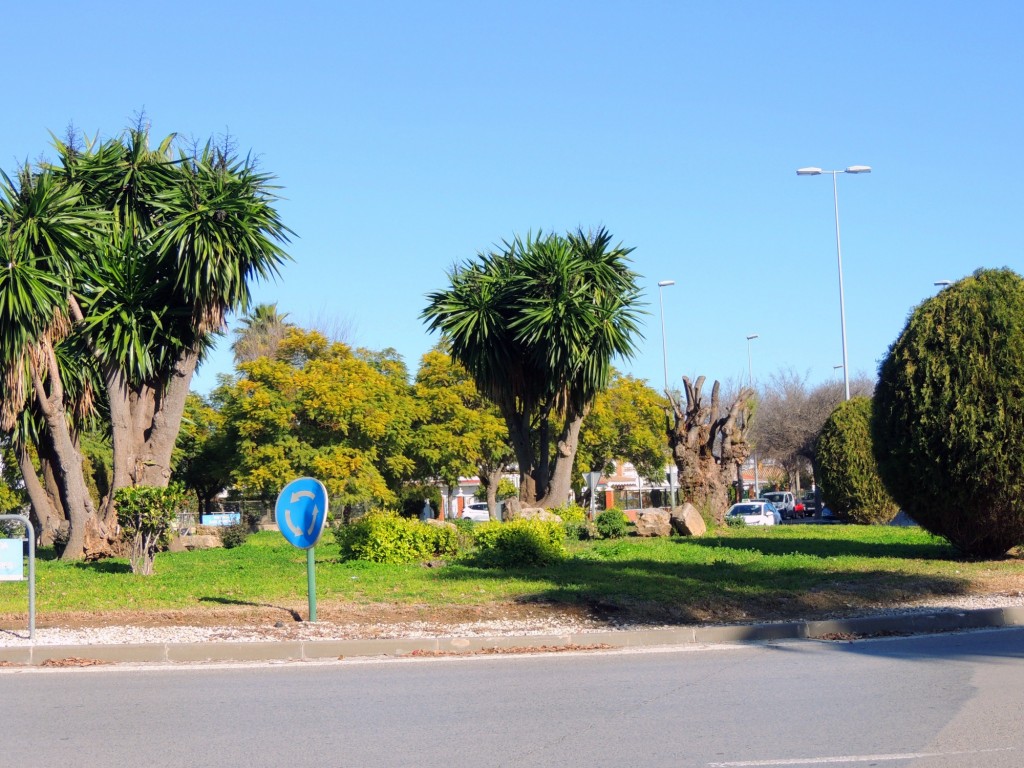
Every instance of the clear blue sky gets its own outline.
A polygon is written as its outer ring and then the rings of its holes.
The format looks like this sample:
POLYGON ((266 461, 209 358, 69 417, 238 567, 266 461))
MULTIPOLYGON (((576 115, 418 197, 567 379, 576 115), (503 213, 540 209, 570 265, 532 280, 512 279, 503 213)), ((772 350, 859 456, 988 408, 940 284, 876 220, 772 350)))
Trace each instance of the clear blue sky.
MULTIPOLYGON (((9 170, 46 152, 49 129, 60 135, 69 121, 90 134, 114 135, 144 109, 157 137, 173 131, 200 138, 228 132, 284 186, 283 218, 298 233, 279 281, 255 288, 256 302, 275 302, 299 324, 323 315, 352 326, 352 342, 375 349, 395 347, 413 370, 434 341, 418 318, 427 292, 445 286, 448 268, 514 233, 605 226, 633 252, 651 311, 637 357, 618 366, 662 388, 662 354, 657 281, 676 280, 664 293, 670 379, 699 374, 726 380, 747 376, 747 334, 759 334, 752 348, 755 379, 791 367, 815 383, 831 378, 842 359, 831 176, 796 177, 796 167, 870 164, 873 174, 838 177, 850 372, 872 374, 913 307, 936 290, 933 281, 959 278, 983 266, 1024 270, 1024 106, 1024 2, 553 2, 184 2, 167 4, 50 2, 14 4, 5 10, 5 105, 0 123, 0 165, 9 170)), ((193 386, 206 392, 231 365, 228 336, 200 372, 193 386)))

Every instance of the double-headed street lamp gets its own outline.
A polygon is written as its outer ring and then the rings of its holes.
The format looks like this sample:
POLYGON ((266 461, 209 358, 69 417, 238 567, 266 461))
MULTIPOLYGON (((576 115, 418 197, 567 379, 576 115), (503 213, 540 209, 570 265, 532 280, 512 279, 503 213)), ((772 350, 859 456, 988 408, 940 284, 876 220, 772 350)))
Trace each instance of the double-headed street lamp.
POLYGON ((854 165, 844 169, 832 170, 826 170, 816 167, 808 167, 797 169, 796 174, 802 176, 809 176, 825 174, 831 174, 833 178, 837 250, 842 338, 842 347, 845 394, 845 400, 850 400, 845 313, 845 304, 843 282, 837 188, 836 178, 839 173, 849 173, 853 174, 868 173, 872 170, 870 166, 862 165, 854 165))
POLYGON ((661 323, 663 347, 664 382, 666 395, 668 395, 669 389, 669 384, 667 366, 667 346, 665 328, 663 293, 662 288, 675 285, 675 280, 663 280, 658 282, 659 294, 659 300, 661 313, 661 323))

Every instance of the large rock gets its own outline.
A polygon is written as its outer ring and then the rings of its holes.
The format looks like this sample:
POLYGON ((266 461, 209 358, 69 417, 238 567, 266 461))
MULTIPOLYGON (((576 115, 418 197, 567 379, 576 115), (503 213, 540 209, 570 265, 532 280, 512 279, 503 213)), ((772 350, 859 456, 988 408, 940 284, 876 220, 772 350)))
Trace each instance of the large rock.
POLYGON ((638 513, 636 520, 636 534, 643 537, 664 536, 669 536, 671 532, 672 528, 669 512, 659 509, 647 510, 638 513))
POLYGON ((169 542, 168 551, 173 552, 193 551, 194 550, 224 547, 219 535, 186 535, 176 537, 169 542))
POLYGON ((707 530, 706 524, 699 512, 692 504, 688 503, 672 509, 670 515, 671 526, 679 535, 698 537, 704 535, 707 530))

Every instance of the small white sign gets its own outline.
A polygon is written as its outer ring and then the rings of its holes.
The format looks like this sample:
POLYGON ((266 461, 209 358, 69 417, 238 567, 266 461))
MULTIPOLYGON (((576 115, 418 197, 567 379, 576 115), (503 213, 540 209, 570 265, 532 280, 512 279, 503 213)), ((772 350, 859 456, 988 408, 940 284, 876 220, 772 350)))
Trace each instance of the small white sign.
POLYGON ((22 539, 0 539, 0 581, 15 581, 24 580, 24 545, 22 539))

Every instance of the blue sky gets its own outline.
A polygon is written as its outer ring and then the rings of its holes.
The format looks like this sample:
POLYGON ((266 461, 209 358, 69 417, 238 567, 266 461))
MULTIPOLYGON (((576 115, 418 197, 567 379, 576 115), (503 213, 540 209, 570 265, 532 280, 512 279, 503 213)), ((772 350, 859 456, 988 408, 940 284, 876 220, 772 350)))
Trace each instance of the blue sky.
MULTIPOLYGON (((7 170, 39 157, 71 121, 87 134, 115 135, 144 110, 157 137, 174 131, 199 138, 229 132, 284 187, 280 211, 297 235, 279 281, 256 286, 254 294, 304 324, 323 317, 351 328, 351 342, 376 349, 395 347, 413 370, 434 341, 419 318, 428 292, 445 286, 448 268, 517 233, 604 226, 633 251, 650 310, 637 356, 618 367, 662 387, 662 350, 657 281, 676 280, 664 293, 669 377, 699 374, 730 381, 746 376, 749 333, 755 379, 791 368, 816 383, 836 376, 842 356, 831 177, 796 177, 796 167, 871 165, 872 174, 838 178, 850 370, 872 375, 914 306, 935 292, 935 280, 960 278, 983 266, 1023 270, 1024 64, 1024 4, 1016 2, 443 2, 185 2, 171 4, 103 3, 87 12, 75 2, 21 3, 5 10, 5 108, 0 123, 0 165, 7 170)), ((198 374, 193 387, 206 392, 231 365, 228 336, 198 374)))

